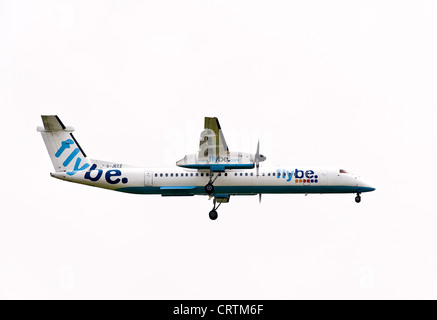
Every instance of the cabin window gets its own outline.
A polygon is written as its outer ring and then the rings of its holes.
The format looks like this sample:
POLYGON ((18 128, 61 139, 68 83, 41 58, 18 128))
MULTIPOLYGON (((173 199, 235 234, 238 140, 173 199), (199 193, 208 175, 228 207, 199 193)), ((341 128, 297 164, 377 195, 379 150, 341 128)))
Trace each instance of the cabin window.
POLYGON ((204 175, 204 173, 201 173, 201 177, 205 176, 204 175))
POLYGON ((253 173, 250 173, 250 176, 253 176, 253 173))
POLYGON ((168 177, 168 173, 167 174, 166 172, 165 177, 168 177))
POLYGON ((276 177, 276 173, 272 173, 272 176, 275 177, 276 177))
POLYGON ((159 174, 155 173, 155 177, 159 176, 157 175, 159 174))
POLYGON ((268 173, 268 176, 271 176, 271 173, 268 173))
POLYGON ((163 177, 163 174, 161 172, 160 177, 163 177))
POLYGON ((243 173, 240 173, 240 176, 243 176, 243 173))
POLYGON ((190 176, 193 177, 193 173, 191 173, 190 176))
POLYGON ((226 178, 228 175, 226 172, 225 174, 226 178))
POLYGON ((245 176, 248 176, 248 173, 246 171, 245 176))
POLYGON ((195 174, 197 178, 199 175, 198 173, 195 174))
POLYGON ((209 175, 209 173, 206 173, 207 178, 209 175))
POLYGON ((178 177, 178 173, 177 174, 176 172, 175 177, 178 177))
POLYGON ((263 178, 265 175, 265 173, 262 173, 263 178))

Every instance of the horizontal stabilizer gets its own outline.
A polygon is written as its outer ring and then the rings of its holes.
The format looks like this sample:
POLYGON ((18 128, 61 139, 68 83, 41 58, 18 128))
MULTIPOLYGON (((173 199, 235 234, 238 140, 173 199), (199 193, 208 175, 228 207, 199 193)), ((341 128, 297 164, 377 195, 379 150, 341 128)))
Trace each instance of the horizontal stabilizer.
POLYGON ((70 127, 66 127, 62 122, 58 116, 54 115, 50 116, 42 116, 42 119, 44 127, 38 127, 38 131, 41 132, 48 131, 52 132, 53 131, 60 131, 73 132, 74 128, 70 127))

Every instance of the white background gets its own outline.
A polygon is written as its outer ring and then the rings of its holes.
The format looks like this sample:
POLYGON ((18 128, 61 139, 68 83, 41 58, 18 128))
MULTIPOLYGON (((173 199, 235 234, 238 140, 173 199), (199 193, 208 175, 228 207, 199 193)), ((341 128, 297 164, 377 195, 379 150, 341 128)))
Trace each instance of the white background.
POLYGON ((0 97, 1 117, 0 298, 120 298, 171 299, 437 298, 437 221, 435 201, 437 50, 437 6, 435 1, 55 1, 0 1, 0 97), (54 180, 48 175, 53 169, 42 139, 35 129, 41 123, 40 114, 58 114, 65 124, 76 128, 76 137, 91 158, 148 166, 172 166, 187 153, 196 153, 204 116, 218 116, 231 151, 255 152, 258 136, 269 165, 343 166, 370 181, 377 190, 365 195, 358 206, 351 195, 265 195, 260 206, 256 197, 234 197, 219 209, 219 219, 213 223, 207 216, 213 204, 204 197, 168 198, 122 194, 54 180))

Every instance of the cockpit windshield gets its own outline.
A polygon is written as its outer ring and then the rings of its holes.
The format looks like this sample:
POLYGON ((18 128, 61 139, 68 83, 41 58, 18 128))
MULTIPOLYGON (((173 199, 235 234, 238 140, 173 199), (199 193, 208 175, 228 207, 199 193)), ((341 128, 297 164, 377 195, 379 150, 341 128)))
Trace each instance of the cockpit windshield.
POLYGON ((340 169, 339 173, 349 174, 349 172, 343 169, 340 169))

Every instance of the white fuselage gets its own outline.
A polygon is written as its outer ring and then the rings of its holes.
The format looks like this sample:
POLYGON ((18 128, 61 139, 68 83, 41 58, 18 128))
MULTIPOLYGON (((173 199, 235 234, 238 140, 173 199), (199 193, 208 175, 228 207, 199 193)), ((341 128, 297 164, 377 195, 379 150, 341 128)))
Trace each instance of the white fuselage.
POLYGON ((373 191, 371 186, 357 176, 337 169, 312 169, 289 167, 275 167, 269 168, 265 167, 260 169, 258 177, 255 170, 230 170, 220 173, 214 172, 212 177, 210 177, 211 172, 178 168, 123 168, 97 169, 89 171, 65 172, 52 173, 53 177, 64 180, 122 192, 141 194, 158 194, 172 196, 206 195, 204 187, 211 179, 215 179, 214 184, 215 190, 214 194, 226 195, 280 193, 357 193, 373 191))

